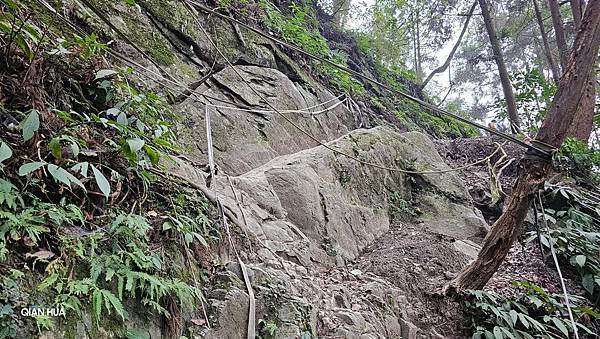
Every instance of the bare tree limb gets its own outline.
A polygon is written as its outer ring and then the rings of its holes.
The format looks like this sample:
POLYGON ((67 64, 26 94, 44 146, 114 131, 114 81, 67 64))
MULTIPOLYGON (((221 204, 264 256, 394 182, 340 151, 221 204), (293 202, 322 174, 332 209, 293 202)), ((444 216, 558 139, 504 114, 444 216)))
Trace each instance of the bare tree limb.
POLYGON ((463 27, 457 41, 453 47, 445 62, 440 66, 433 70, 427 77, 420 86, 421 90, 428 84, 435 74, 441 73, 445 71, 449 66, 454 55, 457 50, 468 27, 470 20, 475 9, 477 5, 477 0, 475 0, 466 16, 465 23, 464 21, 463 27))
POLYGON ((553 25, 555 33, 557 46, 559 50, 561 68, 564 70, 567 66, 568 54, 568 49, 566 41, 562 18, 559 5, 557 0, 548 0, 549 8, 550 8, 553 25))

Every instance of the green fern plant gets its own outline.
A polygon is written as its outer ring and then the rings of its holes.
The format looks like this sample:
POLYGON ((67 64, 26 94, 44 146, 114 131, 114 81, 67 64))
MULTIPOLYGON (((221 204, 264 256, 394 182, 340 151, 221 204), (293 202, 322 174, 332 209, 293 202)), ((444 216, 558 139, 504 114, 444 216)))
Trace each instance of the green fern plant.
POLYGON ((80 272, 75 279, 70 276, 70 269, 62 263, 57 263, 47 268, 51 273, 39 284, 38 289, 42 291, 56 291, 55 303, 61 307, 73 310, 78 314, 82 314, 85 305, 89 303, 96 321, 100 320, 103 314, 115 314, 122 320, 127 319, 127 313, 123 305, 124 299, 131 298, 139 300, 155 312, 169 317, 170 315, 164 305, 166 298, 171 296, 183 304, 190 305, 194 302, 203 299, 200 289, 178 279, 170 277, 165 274, 160 256, 149 249, 148 236, 151 226, 144 217, 132 214, 117 213, 105 232, 97 232, 85 242, 80 239, 62 238, 64 251, 72 251, 77 259, 80 272))

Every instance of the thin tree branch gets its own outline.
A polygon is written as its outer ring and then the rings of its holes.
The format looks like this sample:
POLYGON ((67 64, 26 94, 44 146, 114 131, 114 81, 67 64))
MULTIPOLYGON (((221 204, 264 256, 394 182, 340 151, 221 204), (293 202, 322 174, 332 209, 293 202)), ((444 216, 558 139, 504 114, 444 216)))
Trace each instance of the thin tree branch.
POLYGON ((421 91, 430 81, 435 74, 441 73, 445 71, 449 66, 453 57, 457 50, 468 27, 470 20, 475 9, 477 5, 477 0, 473 2, 473 3, 467 15, 460 34, 457 41, 453 47, 444 64, 433 70, 425 80, 420 87, 421 91))

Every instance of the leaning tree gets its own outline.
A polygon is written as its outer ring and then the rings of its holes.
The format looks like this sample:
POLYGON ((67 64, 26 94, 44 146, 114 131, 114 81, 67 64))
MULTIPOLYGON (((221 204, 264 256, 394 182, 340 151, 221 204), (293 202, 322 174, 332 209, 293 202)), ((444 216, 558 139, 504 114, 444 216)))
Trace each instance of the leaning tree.
MULTIPOLYGON (((588 3, 573 46, 550 109, 534 141, 556 148, 560 147, 565 138, 569 136, 587 140, 591 131, 586 125, 591 125, 593 111, 581 108, 590 101, 589 96, 595 97, 594 91, 586 90, 595 79, 591 77, 597 60, 600 41, 600 0, 595 0, 588 3)), ((444 292, 483 288, 502 263, 515 239, 520 235, 522 223, 530 206, 532 194, 538 191, 549 177, 552 171, 551 158, 529 151, 519 162, 519 175, 508 203, 500 218, 496 221, 485 238, 477 258, 460 272, 453 280, 444 287, 444 292)))

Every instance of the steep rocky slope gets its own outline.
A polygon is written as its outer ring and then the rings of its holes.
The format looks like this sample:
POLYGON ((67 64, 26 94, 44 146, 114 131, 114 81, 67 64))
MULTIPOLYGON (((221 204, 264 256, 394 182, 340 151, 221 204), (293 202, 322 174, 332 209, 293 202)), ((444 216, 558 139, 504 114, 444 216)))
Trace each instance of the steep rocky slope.
MULTIPOLYGON (((117 30, 131 33, 127 40, 77 1, 63 8, 81 28, 99 33, 105 40, 113 40, 114 50, 144 67, 133 66, 140 85, 163 93, 179 90, 173 99, 182 150, 173 162, 165 162, 166 172, 176 174, 204 192, 212 192, 237 222, 223 225, 221 243, 207 251, 195 251, 212 275, 204 287, 207 304, 197 305, 189 312, 182 312, 180 322, 168 333, 156 318, 133 306, 125 325, 103 324, 95 330, 88 314, 78 323, 61 324, 60 328, 43 334, 46 339, 73 336, 80 338, 121 337, 125 328, 140 336, 156 338, 169 335, 214 338, 245 338, 250 300, 237 253, 244 262, 256 300, 255 308, 258 333, 265 338, 410 338, 461 335, 459 326, 440 324, 445 312, 456 312, 456 305, 435 298, 434 291, 449 277, 477 253, 477 244, 489 226, 474 205, 468 190, 456 173, 413 174, 367 166, 330 150, 335 149, 364 161, 386 167, 422 171, 449 169, 428 135, 414 124, 402 124, 390 112, 369 103, 368 96, 355 96, 332 89, 309 73, 305 63, 269 41, 216 18, 200 14, 200 19, 248 84, 221 59, 180 1, 140 1, 132 7, 124 3, 92 2, 117 30), (208 177, 209 152, 206 126, 209 113, 217 176, 208 177), (157 75, 159 66, 188 87, 187 91, 157 75), (249 86, 255 90, 297 126, 271 110, 249 86), (153 64, 133 46, 137 46, 154 60, 153 64)), ((114 67, 127 65, 126 61, 109 60, 114 67)), ((180 262, 171 262, 176 270, 188 269, 180 262)))

